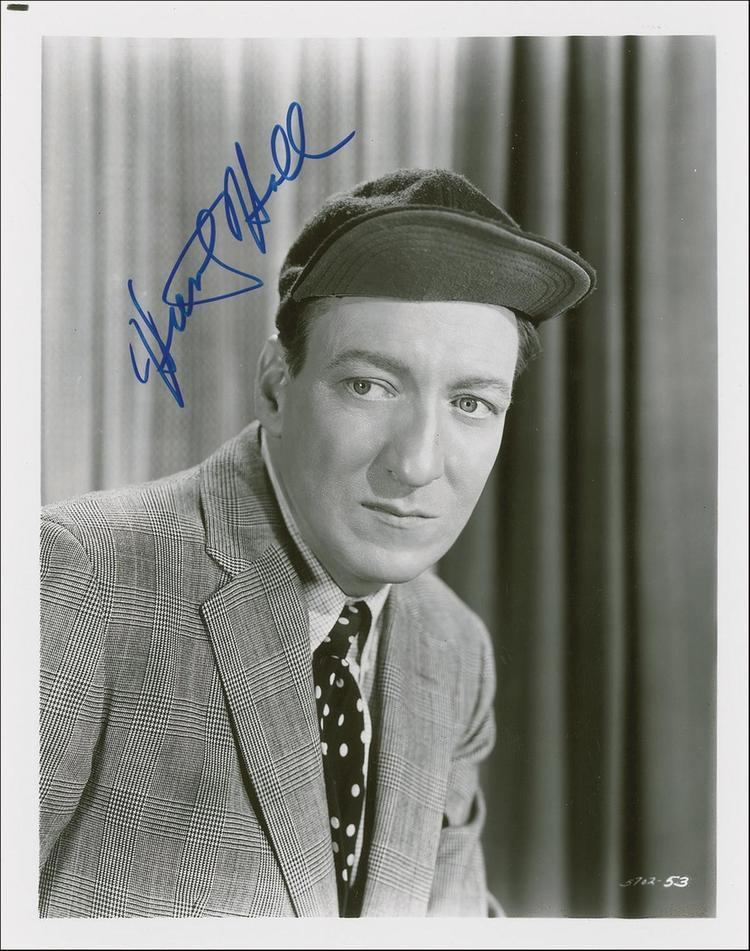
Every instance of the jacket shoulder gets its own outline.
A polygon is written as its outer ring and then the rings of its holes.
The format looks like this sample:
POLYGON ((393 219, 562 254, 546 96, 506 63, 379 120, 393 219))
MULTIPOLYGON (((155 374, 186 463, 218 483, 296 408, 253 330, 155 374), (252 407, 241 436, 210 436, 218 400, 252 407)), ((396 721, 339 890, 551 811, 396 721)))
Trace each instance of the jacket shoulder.
POLYGON ((115 538, 120 532, 168 535, 178 534, 182 537, 203 535, 199 487, 200 465, 145 483, 131 485, 120 488, 90 492, 73 498, 43 506, 41 514, 43 532, 55 534, 65 529, 81 542, 105 531, 115 538))
POLYGON ((451 647, 457 649, 492 653, 491 639, 483 620, 460 598, 446 582, 433 572, 426 572, 403 586, 405 595, 419 613, 424 624, 451 647))

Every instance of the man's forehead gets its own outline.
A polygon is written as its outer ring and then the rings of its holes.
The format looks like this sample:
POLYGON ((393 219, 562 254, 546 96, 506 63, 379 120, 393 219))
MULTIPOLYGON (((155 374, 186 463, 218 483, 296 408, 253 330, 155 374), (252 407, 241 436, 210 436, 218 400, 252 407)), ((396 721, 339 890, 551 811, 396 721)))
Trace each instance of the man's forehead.
POLYGON ((518 343, 515 317, 511 311, 497 306, 455 301, 416 302, 381 298, 343 298, 320 300, 310 328, 318 364, 334 370, 348 363, 376 363, 394 371, 448 364, 457 371, 491 375, 502 364, 514 362, 518 343))
POLYGON ((400 298, 380 297, 327 297, 314 299, 309 302, 311 316, 328 314, 342 320, 347 320, 359 324, 368 319, 376 319, 384 317, 425 319, 425 329, 429 331, 430 321, 442 317, 458 322, 465 320, 468 327, 478 315, 492 315, 509 320, 515 325, 515 315, 511 309, 495 304, 458 300, 439 300, 417 301, 400 298))

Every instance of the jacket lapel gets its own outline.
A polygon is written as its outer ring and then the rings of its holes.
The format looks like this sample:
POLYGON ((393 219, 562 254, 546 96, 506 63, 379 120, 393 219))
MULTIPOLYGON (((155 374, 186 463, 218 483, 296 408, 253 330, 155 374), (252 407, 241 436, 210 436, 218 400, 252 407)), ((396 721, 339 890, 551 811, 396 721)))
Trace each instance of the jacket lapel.
POLYGON ((325 789, 313 692, 307 611, 299 598, 296 571, 285 545, 283 528, 257 445, 258 425, 252 426, 207 461, 201 473, 201 496, 210 554, 228 573, 229 580, 202 604, 202 614, 214 646, 215 656, 238 745, 258 806, 298 916, 336 916, 338 907, 325 789))
POLYGON ((451 673, 445 645, 437 632, 426 632, 410 595, 410 585, 394 585, 386 608, 373 697, 375 733, 368 786, 368 806, 373 817, 362 906, 362 916, 424 915, 427 910, 439 841, 450 764, 451 736, 451 673))

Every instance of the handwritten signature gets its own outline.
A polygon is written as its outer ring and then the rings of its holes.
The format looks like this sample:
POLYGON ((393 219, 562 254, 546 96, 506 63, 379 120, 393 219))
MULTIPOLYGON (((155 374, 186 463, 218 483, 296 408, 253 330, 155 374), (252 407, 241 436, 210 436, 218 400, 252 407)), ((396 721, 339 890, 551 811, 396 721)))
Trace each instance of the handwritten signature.
POLYGON ((171 350, 175 333, 182 333, 196 307, 254 291, 263 286, 262 278, 225 262, 217 253, 217 223, 215 215, 222 209, 229 238, 242 243, 249 236, 260 253, 266 254, 265 226, 271 221, 266 206, 271 196, 286 182, 297 180, 306 159, 321 160, 342 149, 356 135, 354 131, 325 151, 315 153, 307 150, 302 106, 294 100, 287 109, 285 125, 275 124, 270 135, 270 150, 275 170, 269 177, 267 186, 261 195, 254 186, 241 145, 235 141, 235 152, 239 173, 230 165, 225 169, 223 188, 211 205, 198 212, 195 228, 177 257, 162 290, 161 300, 169 308, 166 335, 162 335, 156 320, 138 301, 132 278, 127 283, 129 296, 137 316, 130 318, 129 325, 134 327, 143 349, 139 357, 146 360, 140 366, 133 345, 129 344, 131 364, 138 383, 148 383, 152 365, 180 407, 184 407, 184 399, 177 377, 177 368, 171 350), (239 285, 226 292, 210 291, 208 278, 219 274, 219 268, 239 279, 239 285), (187 266, 188 257, 201 260, 197 268, 187 266))

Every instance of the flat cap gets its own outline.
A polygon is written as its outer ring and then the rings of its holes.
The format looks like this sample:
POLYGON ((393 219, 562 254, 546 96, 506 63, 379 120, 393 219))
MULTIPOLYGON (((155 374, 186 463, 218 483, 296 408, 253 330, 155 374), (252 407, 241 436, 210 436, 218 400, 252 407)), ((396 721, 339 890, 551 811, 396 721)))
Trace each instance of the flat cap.
POLYGON ((413 300, 460 300, 505 306, 538 324, 577 305, 595 289, 596 275, 590 264, 566 246, 527 232, 463 176, 448 170, 400 169, 329 198, 301 232, 287 254, 279 276, 280 314, 290 302, 322 297, 380 297, 413 300))

